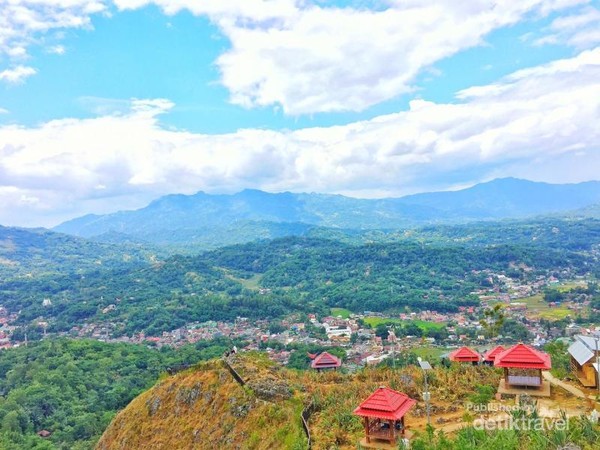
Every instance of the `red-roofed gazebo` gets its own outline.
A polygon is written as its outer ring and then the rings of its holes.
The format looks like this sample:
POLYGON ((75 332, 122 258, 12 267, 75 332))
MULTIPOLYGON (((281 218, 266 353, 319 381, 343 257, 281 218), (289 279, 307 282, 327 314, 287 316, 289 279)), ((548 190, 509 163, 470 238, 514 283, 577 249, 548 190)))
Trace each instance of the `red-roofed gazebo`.
POLYGON ((363 417, 366 436, 366 443, 371 443, 371 439, 377 439, 387 441, 392 445, 396 444, 399 436, 404 435, 405 428, 404 423, 404 415, 416 404, 416 400, 412 399, 405 394, 385 387, 380 387, 356 408, 353 413, 358 416, 363 417))
POLYGON ((449 356, 450 361, 464 363, 471 363, 475 365, 479 363, 481 359, 481 357, 478 352, 468 347, 464 346, 450 353, 449 356))
POLYGON ((341 366, 341 359, 327 352, 323 352, 315 357, 314 358, 311 363, 311 367, 319 371, 329 369, 335 370, 341 366))
POLYGON ((501 345, 499 345, 489 350, 483 355, 484 363, 489 365, 493 365, 496 356, 506 350, 506 348, 501 345))
POLYGON ((524 344, 520 343, 496 355, 494 362, 494 366, 504 368, 504 382, 506 388, 518 386, 541 388, 543 384, 542 370, 551 370, 551 359, 549 355, 524 344))

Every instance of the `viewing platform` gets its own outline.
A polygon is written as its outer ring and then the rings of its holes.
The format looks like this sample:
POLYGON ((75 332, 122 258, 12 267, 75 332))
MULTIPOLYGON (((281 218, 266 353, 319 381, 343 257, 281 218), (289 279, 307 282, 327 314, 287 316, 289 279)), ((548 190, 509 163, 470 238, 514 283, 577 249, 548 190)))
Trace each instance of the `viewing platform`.
POLYGON ((510 384, 507 386, 505 379, 501 379, 499 385, 497 393, 501 394, 510 395, 526 395, 534 397, 551 397, 551 386, 549 382, 544 380, 541 384, 535 386, 535 387, 523 385, 514 385, 510 384))

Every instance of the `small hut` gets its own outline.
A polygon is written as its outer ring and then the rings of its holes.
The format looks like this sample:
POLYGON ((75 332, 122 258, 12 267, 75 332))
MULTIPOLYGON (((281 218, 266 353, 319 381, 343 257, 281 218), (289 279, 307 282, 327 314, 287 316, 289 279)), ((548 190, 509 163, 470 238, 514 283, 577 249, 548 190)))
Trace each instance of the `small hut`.
POLYGON ((495 359, 496 356, 506 350, 506 348, 501 345, 499 345, 489 350, 484 354, 483 359, 483 363, 486 365, 493 366, 495 359))
POLYGON ((597 388, 597 359, 600 354, 599 343, 594 337, 581 335, 576 335, 573 344, 569 347, 568 351, 570 355, 570 366, 573 373, 584 387, 593 388, 597 388))
POLYGON ((417 402, 405 394, 386 387, 380 387, 356 408, 353 413, 358 416, 362 417, 366 436, 360 444, 371 448, 371 441, 385 441, 395 449, 399 438, 404 436, 405 432, 404 416, 417 402))
POLYGON ((320 354, 313 357, 311 364, 311 368, 318 370, 316 371, 327 370, 337 370, 342 365, 341 359, 327 352, 324 352, 320 354))
POLYGON ((550 396, 550 391, 549 384, 543 380, 542 371, 551 369, 551 359, 549 355, 524 344, 520 343, 496 355, 494 362, 494 367, 499 367, 504 369, 504 376, 500 383, 499 393, 520 393, 520 391, 525 390, 531 395, 535 395, 550 396))
POLYGON ((479 353, 469 347, 464 346, 450 353, 449 356, 450 361, 462 363, 470 363, 476 366, 481 361, 481 357, 479 353))

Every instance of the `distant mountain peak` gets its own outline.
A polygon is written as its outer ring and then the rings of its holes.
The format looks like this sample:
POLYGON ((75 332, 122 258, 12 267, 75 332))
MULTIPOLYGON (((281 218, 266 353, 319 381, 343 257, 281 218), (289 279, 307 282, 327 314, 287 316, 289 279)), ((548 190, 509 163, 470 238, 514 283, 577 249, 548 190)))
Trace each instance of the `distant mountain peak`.
MULTIPOLYGON (((451 223, 508 218, 520 218, 571 211, 600 203, 600 182, 558 185, 509 177, 489 181, 462 190, 416 194, 399 198, 359 199, 337 195, 306 193, 298 194, 289 192, 271 193, 255 189, 246 189, 235 194, 213 195, 201 191, 193 195, 175 194, 165 196, 136 211, 126 211, 102 216, 89 215, 60 224, 55 230, 84 237, 93 237, 112 232, 126 234, 132 238, 154 243, 172 239, 183 242, 182 230, 196 237, 205 234, 220 234, 223 244, 272 237, 275 230, 280 237, 284 227, 271 224, 302 224, 306 226, 352 229, 395 229, 442 223, 451 223)), ((303 227, 290 227, 291 234, 303 227)))

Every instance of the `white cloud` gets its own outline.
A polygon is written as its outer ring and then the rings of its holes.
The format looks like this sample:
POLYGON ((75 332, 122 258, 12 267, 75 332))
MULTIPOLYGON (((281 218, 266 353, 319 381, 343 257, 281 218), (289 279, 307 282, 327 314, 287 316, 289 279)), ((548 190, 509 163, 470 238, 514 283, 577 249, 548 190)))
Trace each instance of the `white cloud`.
POLYGON ((0 80, 9 83, 16 84, 24 82, 25 79, 37 73, 37 70, 31 67, 20 65, 13 68, 7 69, 0 72, 0 80))
POLYGON ((459 103, 439 104, 421 100, 411 101, 409 110, 343 126, 303 129, 296 131, 245 130, 223 135, 207 135, 168 129, 160 125, 159 116, 174 106, 169 100, 132 100, 128 110, 91 119, 55 120, 33 128, 11 125, 0 127, 0 223, 38 224, 41 216, 54 221, 86 212, 101 212, 120 208, 141 206, 152 197, 175 192, 191 193, 197 191, 230 192, 249 187, 275 191, 289 190, 371 195, 399 195, 425 189, 444 188, 499 176, 518 176, 555 182, 594 179, 600 166, 600 111, 597 100, 600 96, 600 48, 580 53, 575 57, 517 72, 491 85, 468 89, 458 93, 459 103), (40 201, 34 204, 22 200, 34 198, 40 201))
POLYGON ((552 21, 551 25, 546 30, 545 34, 532 42, 536 45, 557 44, 566 44, 580 49, 593 47, 600 43, 600 10, 592 6, 588 6, 572 14, 558 17, 552 21))
POLYGON ((426 2, 419 0, 388 1, 389 7, 384 9, 323 7, 307 1, 279 0, 230 0, 217 2, 205 0, 114 0, 118 8, 135 8, 155 3, 171 15, 185 8, 197 15, 208 15, 221 29, 231 42, 231 48, 218 58, 217 64, 222 74, 222 83, 229 90, 232 102, 246 107, 281 106, 286 114, 294 115, 338 111, 359 111, 412 90, 416 77, 437 62, 462 50, 482 44, 486 35, 496 29, 514 24, 531 16, 542 16, 551 12, 583 4, 588 0, 473 0, 466 2, 451 0, 434 0, 426 2))
POLYGON ((66 50, 64 46, 62 45, 56 45, 48 48, 47 47, 47 52, 53 54, 61 55, 65 54, 66 50))
POLYGON ((196 15, 207 15, 216 19, 235 20, 244 23, 258 23, 273 20, 282 20, 293 17, 297 14, 299 6, 307 2, 296 0, 221 0, 217 1, 207 0, 113 0, 114 4, 121 10, 130 9, 136 9, 153 4, 157 5, 170 15, 175 14, 185 9, 196 15))
POLYGON ((25 47, 23 46, 16 45, 16 46, 10 48, 6 50, 7 55, 12 59, 22 59, 27 57, 27 51, 25 47))
MULTIPOLYGON (((590 0, 473 0, 466 2, 451 0, 396 0, 356 2, 354 7, 339 8, 307 0, 0 0, 0 59, 5 54, 14 66, 17 60, 25 58, 30 45, 43 45, 49 53, 63 54, 66 49, 51 36, 64 29, 91 27, 91 18, 98 13, 110 14, 110 8, 137 9, 153 3, 170 15, 185 9, 194 14, 208 16, 231 42, 231 47, 215 61, 221 72, 221 82, 229 90, 231 102, 248 107, 276 106, 291 115, 338 111, 359 111, 412 90, 416 78, 438 61, 470 47, 480 45, 491 31, 528 19, 586 4, 590 0)), ((575 34, 569 34, 569 44, 588 48, 591 42, 597 42, 598 32, 591 25, 575 34)), ((562 39, 563 32, 557 29, 544 38, 548 40, 562 39)), ((558 23, 556 27, 571 26, 558 23)))
MULTIPOLYGON (((5 54, 12 60, 27 57, 27 47, 35 44, 39 44, 49 32, 72 28, 81 28, 91 26, 91 16, 106 10, 105 0, 0 0, 0 61, 5 54)), ((61 54, 64 49, 61 45, 50 46, 50 51, 61 54)))
POLYGON ((0 107, 0 114, 7 114, 10 112, 7 109, 3 108, 0 107))

